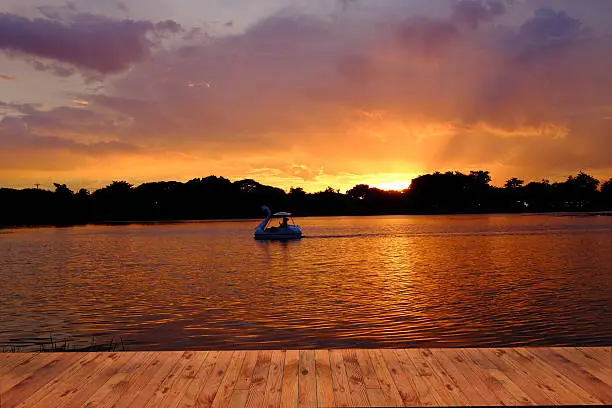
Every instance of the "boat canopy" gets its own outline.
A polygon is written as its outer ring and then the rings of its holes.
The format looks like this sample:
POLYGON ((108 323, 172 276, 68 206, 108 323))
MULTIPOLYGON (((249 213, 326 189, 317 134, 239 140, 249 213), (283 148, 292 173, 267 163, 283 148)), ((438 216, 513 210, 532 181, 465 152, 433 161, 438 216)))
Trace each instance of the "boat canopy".
POLYGON ((278 213, 274 213, 273 216, 283 217, 286 216, 291 216, 291 213, 285 212, 276 212, 278 213))

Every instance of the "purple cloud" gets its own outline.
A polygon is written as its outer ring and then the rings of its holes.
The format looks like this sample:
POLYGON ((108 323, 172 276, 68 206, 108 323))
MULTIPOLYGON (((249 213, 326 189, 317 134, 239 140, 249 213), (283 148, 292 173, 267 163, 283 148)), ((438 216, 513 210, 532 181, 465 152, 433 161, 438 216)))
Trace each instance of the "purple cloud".
POLYGON ((51 135, 42 136, 32 131, 26 122, 19 118, 11 117, 6 117, 0 121, 0 170, 11 169, 48 169, 64 170, 73 169, 78 164, 89 158, 96 159, 116 155, 137 154, 143 150, 138 147, 121 141, 95 142, 80 142, 68 138, 51 135))
MULTIPOLYGON (((148 21, 114 20, 105 17, 87 14, 75 15, 70 22, 42 18, 32 19, 13 14, 0 13, 0 49, 11 54, 24 54, 32 58, 45 58, 64 64, 68 64, 83 70, 107 74, 123 71, 134 64, 146 60, 150 56, 154 44, 150 37, 179 32, 181 28, 179 24, 170 20, 157 23, 148 21)), ((53 71, 67 73, 64 69, 50 69, 53 71)), ((38 68, 46 66, 58 67, 57 64, 43 65, 38 68)))
POLYGON ((506 5, 504 1, 498 0, 488 0, 484 1, 478 0, 466 0, 456 3, 453 7, 451 20, 458 24, 464 24, 473 29, 477 29, 481 22, 488 22, 495 18, 504 14, 506 10, 506 5))
POLYGON ((408 19, 399 25, 398 30, 399 39, 412 50, 424 55, 437 56, 443 51, 454 45, 462 36, 466 30, 477 30, 481 23, 489 22, 505 14, 507 9, 506 2, 511 4, 512 0, 462 0, 452 6, 451 13, 448 18, 433 18, 420 16, 408 19))
POLYGON ((419 18, 406 22, 399 30, 399 35, 402 41, 412 49, 424 54, 436 54, 456 40, 459 36, 460 32, 456 25, 450 21, 427 18, 419 18))
POLYGON ((37 71, 45 71, 50 72, 56 76, 61 77, 69 77, 76 73, 76 69, 69 66, 67 66, 57 63, 46 64, 33 57, 27 57, 26 61, 31 64, 33 68, 37 71))
POLYGON ((534 16, 523 24, 520 28, 515 40, 519 49, 519 59, 522 61, 540 57, 549 53, 565 49, 590 35, 590 30, 585 27, 581 21, 568 15, 565 11, 558 11, 548 8, 540 8, 534 12, 534 16))

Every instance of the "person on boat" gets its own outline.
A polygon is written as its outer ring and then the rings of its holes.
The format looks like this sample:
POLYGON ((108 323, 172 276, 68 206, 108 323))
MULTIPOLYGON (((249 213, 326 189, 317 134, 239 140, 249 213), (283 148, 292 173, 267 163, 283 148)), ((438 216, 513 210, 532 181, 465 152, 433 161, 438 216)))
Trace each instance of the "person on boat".
POLYGON ((288 219, 287 217, 283 217, 283 218, 282 222, 281 222, 279 227, 282 228, 288 228, 288 219))

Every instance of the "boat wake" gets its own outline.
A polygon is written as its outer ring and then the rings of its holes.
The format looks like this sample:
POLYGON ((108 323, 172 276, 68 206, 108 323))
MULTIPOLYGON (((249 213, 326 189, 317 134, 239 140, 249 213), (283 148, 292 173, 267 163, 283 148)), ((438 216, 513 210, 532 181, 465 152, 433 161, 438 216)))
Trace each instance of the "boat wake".
POLYGON ((354 233, 356 234, 352 234, 322 235, 303 235, 302 238, 307 239, 327 239, 348 238, 369 238, 380 237, 388 234, 372 233, 354 233))

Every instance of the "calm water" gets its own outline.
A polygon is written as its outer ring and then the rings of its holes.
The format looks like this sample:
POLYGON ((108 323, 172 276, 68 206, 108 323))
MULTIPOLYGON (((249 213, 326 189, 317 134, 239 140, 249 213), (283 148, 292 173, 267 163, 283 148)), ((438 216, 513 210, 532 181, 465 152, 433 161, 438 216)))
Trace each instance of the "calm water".
POLYGON ((0 343, 28 344, 35 338, 68 336, 87 343, 93 334, 99 337, 121 336, 131 350, 154 349, 299 348, 318 347, 426 347, 540 345, 612 345, 612 217, 496 215, 490 216, 419 216, 311 218, 298 220, 307 237, 297 242, 255 242, 251 236, 257 221, 213 222, 146 225, 0 230, 0 343))

